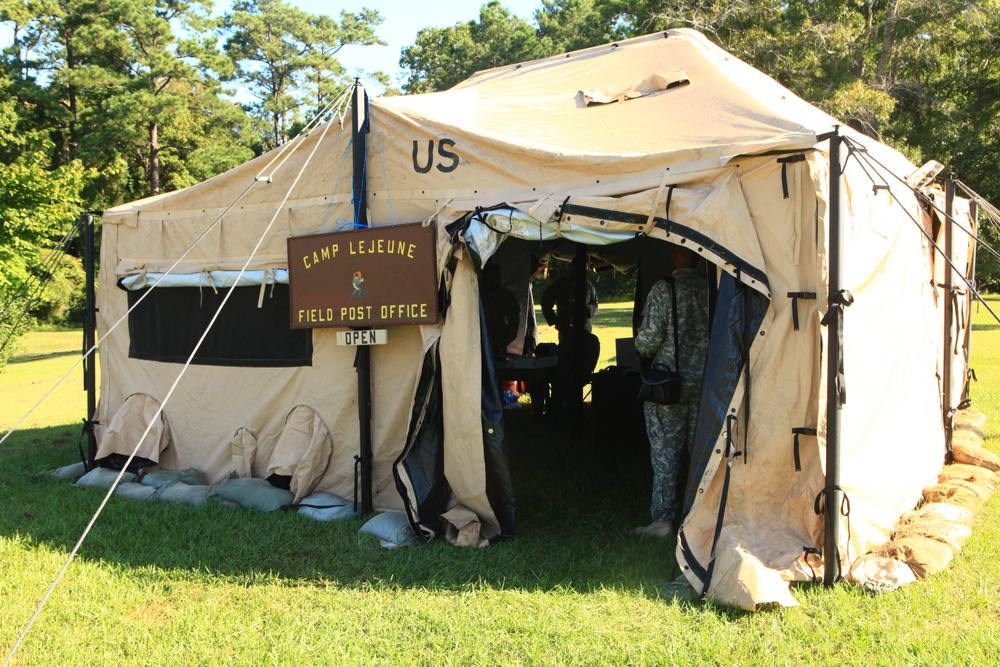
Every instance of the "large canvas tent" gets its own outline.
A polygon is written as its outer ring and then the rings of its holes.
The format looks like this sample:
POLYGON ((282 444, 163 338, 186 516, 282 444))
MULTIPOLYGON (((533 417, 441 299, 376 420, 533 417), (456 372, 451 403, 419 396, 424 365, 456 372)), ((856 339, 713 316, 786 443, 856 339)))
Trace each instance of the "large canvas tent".
MULTIPOLYGON (((389 327, 390 344, 372 349, 372 489, 377 510, 403 510, 425 535, 440 529, 439 514, 457 505, 475 512, 486 540, 514 535, 515 505, 491 360, 484 350, 477 272, 495 253, 523 256, 517 245, 574 243, 618 266, 656 265, 673 243, 691 247, 715 267, 718 284, 705 385, 676 557, 692 586, 733 602, 749 589, 753 602, 791 602, 786 581, 809 577, 802 547, 832 553, 842 567, 884 540, 899 514, 913 507, 941 467, 946 445, 942 380, 949 372, 958 388, 965 381, 964 349, 946 353, 942 312, 960 300, 943 297, 944 264, 927 239, 939 236, 942 222, 902 181, 917 169, 899 154, 850 130, 694 31, 676 30, 481 73, 443 93, 373 99, 367 107, 367 218, 375 227, 418 222, 435 229, 442 315, 436 324, 389 327), (830 419, 839 445, 836 496, 851 508, 830 523, 818 511, 827 482, 830 419), (842 353, 842 369, 828 370, 830 345, 842 353), (832 162, 830 135, 844 150, 832 162)), ((104 214, 99 296, 102 368, 98 459, 129 454, 147 430, 140 455, 167 468, 197 467, 215 482, 230 474, 294 476, 301 488, 353 495, 359 434, 355 349, 335 344, 335 329, 288 329, 287 238, 354 228, 351 114, 346 114, 270 153, 197 186, 113 208, 104 214), (211 321, 212 328, 188 367, 185 362, 211 321), (235 280, 240 280, 216 320, 212 317, 235 280), (164 416, 154 428, 145 428, 158 405, 164 416)), ((965 238, 953 245, 953 260, 966 267, 969 244, 965 238)))

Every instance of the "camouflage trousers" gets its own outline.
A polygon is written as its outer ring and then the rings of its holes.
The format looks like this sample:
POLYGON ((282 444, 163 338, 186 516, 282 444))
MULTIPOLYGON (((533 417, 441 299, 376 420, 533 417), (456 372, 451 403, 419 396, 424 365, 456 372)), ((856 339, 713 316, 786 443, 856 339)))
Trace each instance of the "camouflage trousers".
POLYGON ((678 487, 685 472, 683 468, 691 450, 698 410, 701 386, 690 386, 685 382, 682 393, 682 402, 674 405, 662 405, 644 402, 644 413, 649 441, 653 476, 652 498, 650 510, 653 521, 675 521, 681 517, 681 494, 683 490, 678 487))

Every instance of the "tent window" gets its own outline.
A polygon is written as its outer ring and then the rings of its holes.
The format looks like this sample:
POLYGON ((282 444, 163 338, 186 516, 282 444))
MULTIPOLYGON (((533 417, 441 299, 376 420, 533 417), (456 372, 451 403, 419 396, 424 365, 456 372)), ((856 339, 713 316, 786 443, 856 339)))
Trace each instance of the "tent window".
POLYGON ((585 107, 623 102, 638 98, 652 95, 690 84, 690 80, 683 69, 665 74, 655 74, 641 81, 621 86, 617 86, 580 90, 578 95, 585 107))
MULTIPOLYGON (((292 330, 289 325, 289 285, 277 284, 266 286, 266 292, 259 308, 258 303, 262 290, 258 287, 237 287, 193 359, 193 364, 226 366, 279 367, 312 365, 312 342, 310 330, 292 330)), ((225 297, 226 290, 215 291, 209 288, 180 287, 155 289, 129 314, 130 358, 184 364, 225 297)), ((131 309, 148 290, 128 291, 128 301, 131 309)))

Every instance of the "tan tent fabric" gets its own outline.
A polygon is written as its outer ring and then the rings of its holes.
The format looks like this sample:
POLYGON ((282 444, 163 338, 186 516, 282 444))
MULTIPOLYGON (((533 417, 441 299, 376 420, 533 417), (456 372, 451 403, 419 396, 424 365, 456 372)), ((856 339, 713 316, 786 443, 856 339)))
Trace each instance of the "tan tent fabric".
POLYGON ((247 429, 241 427, 234 435, 231 442, 233 470, 239 478, 243 478, 252 476, 252 472, 256 457, 257 445, 257 440, 253 433, 247 429))
MULTIPOLYGON (((742 377, 730 405, 714 407, 739 416, 740 437, 746 436, 748 458, 735 461, 723 521, 727 540, 720 553, 713 596, 739 605, 792 601, 780 573, 794 567, 807 547, 823 547, 824 518, 813 511, 826 477, 826 356, 831 340, 821 321, 828 307, 830 165, 825 135, 841 124, 691 30, 673 30, 574 53, 482 72, 446 92, 371 100, 368 157, 369 218, 375 226, 425 221, 438 229, 438 267, 450 306, 441 323, 388 329, 389 343, 372 351, 375 509, 419 512, 402 460, 425 353, 437 348, 444 408, 444 471, 453 499, 476 514, 488 540, 503 532, 488 495, 484 435, 498 426, 482 423, 477 263, 488 258, 508 234, 605 246, 642 234, 668 244, 684 243, 770 301, 751 351, 750 424, 744 424, 746 389, 742 377), (473 211, 505 204, 511 228, 504 233, 475 220, 452 242, 445 227, 473 211), (632 216, 624 222, 562 211, 565 201, 632 216), (799 440, 800 470, 793 463, 793 428, 817 429, 799 440)), ((867 149, 846 161, 843 179, 844 285, 856 299, 844 314, 846 401, 842 414, 841 485, 850 501, 850 516, 841 518, 839 557, 844 567, 885 540, 898 517, 917 503, 942 466, 945 445, 939 380, 946 369, 960 379, 968 352, 946 355, 943 344, 940 264, 920 231, 933 229, 931 218, 899 180, 916 170, 901 154, 840 126, 841 135, 867 149)), ((100 420, 108 421, 132 393, 166 394, 181 365, 131 358, 121 277, 149 272, 200 273, 210 270, 285 269, 287 237, 351 227, 350 121, 322 126, 238 168, 190 188, 113 208, 104 214, 99 327, 103 340, 100 420)), ((264 476, 278 444, 285 416, 296 405, 314 406, 336 444, 316 489, 352 498, 359 437, 354 349, 336 346, 334 329, 314 330, 311 366, 281 368, 191 366, 167 406, 173 424, 173 463, 198 469, 215 482, 234 470, 232 435, 240 426, 257 435, 253 476, 264 476)), ((710 558, 724 479, 726 434, 719 433, 685 522, 678 560, 693 585, 710 558)), ((957 244, 955 258, 969 262, 969 245, 957 244)), ((968 308, 960 309, 956 333, 964 333, 968 308)))
POLYGON ((165 414, 161 409, 161 403, 151 396, 141 393, 129 395, 105 426, 99 425, 97 431, 99 446, 94 460, 99 461, 113 454, 125 456, 133 455, 159 463, 169 468, 171 464, 170 457, 166 453, 172 442, 171 430, 165 414))
POLYGON ((284 426, 272 453, 265 477, 273 475, 291 476, 290 489, 295 496, 293 502, 298 502, 313 492, 327 469, 333 450, 333 442, 328 428, 320 415, 311 406, 299 405, 292 409, 286 418, 284 426))

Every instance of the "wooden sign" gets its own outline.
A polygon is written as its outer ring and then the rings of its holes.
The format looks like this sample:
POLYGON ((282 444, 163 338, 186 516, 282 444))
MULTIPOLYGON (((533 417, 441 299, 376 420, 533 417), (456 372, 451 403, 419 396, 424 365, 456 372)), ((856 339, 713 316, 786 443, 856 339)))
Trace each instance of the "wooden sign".
POLYGON ((288 258, 290 293, 290 327, 295 328, 344 327, 359 328, 377 325, 430 324, 438 321, 438 286, 435 227, 418 224, 373 227, 346 231, 292 237, 288 239, 288 258))

